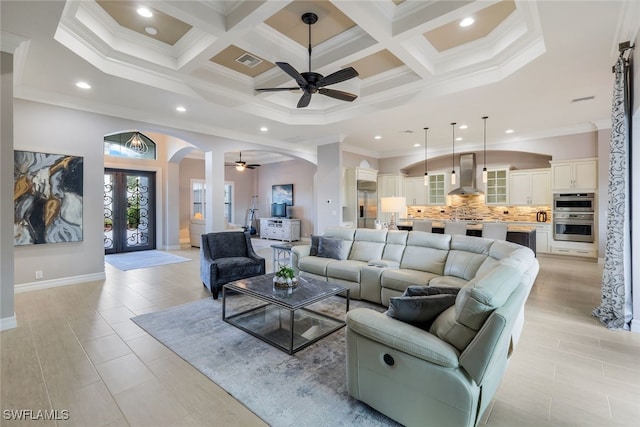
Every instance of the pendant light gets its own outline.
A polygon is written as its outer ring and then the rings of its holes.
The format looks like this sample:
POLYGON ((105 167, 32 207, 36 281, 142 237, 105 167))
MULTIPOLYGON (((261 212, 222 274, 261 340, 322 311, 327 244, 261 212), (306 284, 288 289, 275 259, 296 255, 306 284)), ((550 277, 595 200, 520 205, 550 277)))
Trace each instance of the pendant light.
POLYGON ((143 155, 147 153, 149 149, 148 145, 141 136, 141 134, 136 131, 130 139, 125 143, 125 147, 138 155, 143 155))
POLYGON ((451 185, 455 185, 456 184, 455 163, 455 159, 454 155, 455 151, 455 127, 456 123, 454 121, 452 124, 451 122, 452 130, 452 166, 451 181, 451 185))
POLYGON ((428 127, 424 127, 425 135, 425 142, 424 147, 425 151, 424 168, 424 186, 428 186, 429 184, 429 179, 427 165, 427 153, 428 133, 428 127))
POLYGON ((486 119, 489 117, 487 116, 482 117, 482 118, 484 122, 484 136, 483 141, 484 141, 483 145, 484 155, 484 166, 482 174, 482 182, 486 184, 488 180, 488 175, 486 165, 486 119))

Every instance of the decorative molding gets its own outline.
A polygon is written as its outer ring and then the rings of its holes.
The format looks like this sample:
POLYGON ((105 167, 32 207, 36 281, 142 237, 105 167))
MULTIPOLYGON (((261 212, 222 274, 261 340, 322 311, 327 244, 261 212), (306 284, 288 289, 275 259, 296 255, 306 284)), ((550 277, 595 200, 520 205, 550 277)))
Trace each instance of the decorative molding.
POLYGON ((106 280, 106 275, 104 271, 102 272, 83 275, 66 277, 62 278, 26 283, 15 285, 14 290, 15 294, 38 290, 51 288, 70 285, 88 282, 106 280))
POLYGON ((0 318, 0 331, 3 331, 15 328, 17 327, 17 321, 15 313, 14 312, 13 316, 4 318, 0 318))
POLYGON ((8 53, 15 54, 16 51, 21 43, 28 40, 28 39, 18 35, 4 31, 0 31, 0 48, 2 52, 6 52, 8 53))

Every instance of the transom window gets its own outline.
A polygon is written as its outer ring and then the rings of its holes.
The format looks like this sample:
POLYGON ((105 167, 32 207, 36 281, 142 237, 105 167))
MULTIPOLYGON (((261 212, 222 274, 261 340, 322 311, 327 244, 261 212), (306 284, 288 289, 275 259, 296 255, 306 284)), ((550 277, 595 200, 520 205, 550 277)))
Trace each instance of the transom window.
POLYGON ((104 136, 104 154, 112 156, 129 158, 156 159, 156 143, 145 135, 139 132, 126 132, 122 133, 104 136))

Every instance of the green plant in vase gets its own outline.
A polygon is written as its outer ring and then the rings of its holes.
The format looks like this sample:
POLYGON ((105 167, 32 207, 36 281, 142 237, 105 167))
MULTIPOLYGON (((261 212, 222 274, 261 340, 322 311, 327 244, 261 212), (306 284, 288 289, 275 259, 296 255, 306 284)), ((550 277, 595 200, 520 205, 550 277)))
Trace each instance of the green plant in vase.
POLYGON ((288 266, 281 266, 275 274, 273 281, 275 286, 278 287, 288 288, 297 286, 298 281, 293 268, 288 266))

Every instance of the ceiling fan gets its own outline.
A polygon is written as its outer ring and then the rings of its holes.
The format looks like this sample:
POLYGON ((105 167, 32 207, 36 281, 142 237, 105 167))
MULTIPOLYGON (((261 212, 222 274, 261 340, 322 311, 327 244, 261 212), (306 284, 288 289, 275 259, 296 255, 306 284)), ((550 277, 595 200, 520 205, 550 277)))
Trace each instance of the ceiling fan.
POLYGON ((235 162, 235 166, 236 170, 241 171, 245 169, 254 169, 262 165, 258 164, 247 164, 246 162, 242 161, 241 152, 239 154, 239 160, 235 162))
POLYGON ((308 106, 310 102, 312 94, 319 93, 340 100, 350 102, 354 101, 357 97, 357 95, 337 90, 324 88, 326 86, 346 81, 359 75, 357 71, 352 67, 344 68, 325 77, 320 74, 311 71, 311 55, 312 51, 311 42, 311 25, 317 22, 318 17, 315 13, 307 12, 302 15, 301 19, 309 28, 309 43, 308 47, 309 57, 309 71, 300 73, 296 69, 286 62, 276 62, 276 65, 295 80, 299 87, 276 88, 259 88, 255 90, 260 92, 279 91, 289 91, 302 89, 303 93, 297 105, 297 108, 303 108, 308 106))

